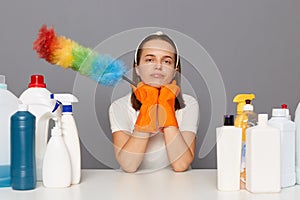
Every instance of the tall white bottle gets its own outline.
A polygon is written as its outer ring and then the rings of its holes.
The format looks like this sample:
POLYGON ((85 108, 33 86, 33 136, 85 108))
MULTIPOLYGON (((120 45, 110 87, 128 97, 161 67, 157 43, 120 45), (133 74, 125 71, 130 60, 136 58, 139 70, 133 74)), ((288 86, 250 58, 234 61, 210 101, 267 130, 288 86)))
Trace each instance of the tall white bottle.
POLYGON ((52 98, 62 103, 62 115, 61 119, 62 127, 62 132, 65 144, 66 144, 70 157, 72 169, 72 184, 76 184, 80 183, 81 175, 81 157, 80 144, 77 127, 73 116, 72 109, 72 103, 78 102, 78 100, 74 95, 70 94, 52 94, 51 97, 52 98))
POLYGON ((71 163, 68 151, 62 136, 62 131, 58 124, 51 130, 51 137, 48 143, 43 161, 43 168, 42 172, 43 178, 43 183, 45 187, 54 188, 60 188, 69 187, 71 184, 71 163))
POLYGON ((281 187, 283 188, 295 185, 296 181, 295 162, 295 134, 296 128, 295 123, 289 120, 287 114, 286 109, 273 109, 272 112, 272 117, 269 121, 268 124, 273 127, 279 128, 281 133, 281 187))
POLYGON ((300 103, 299 103, 296 110, 295 115, 295 121, 294 119, 296 126, 296 180, 297 184, 300 184, 300 103))
POLYGON ((248 191, 255 193, 276 192, 280 192, 281 188, 280 183, 280 129, 272 127, 268 125, 268 114, 258 114, 258 125, 253 127, 248 128, 246 131, 246 166, 247 170, 246 177, 246 187, 248 191))
POLYGON ((11 142, 10 141, 10 118, 18 109, 18 105, 20 102, 18 98, 12 93, 8 90, 7 89, 7 85, 5 82, 5 77, 4 75, 0 75, 0 188, 3 187, 9 187, 10 185, 11 180, 10 167, 11 162, 10 157, 11 159, 10 146, 11 142))
POLYGON ((223 191, 233 191, 240 190, 240 170, 241 160, 242 138, 242 129, 234 126, 234 115, 224 115, 224 126, 220 127, 216 129, 217 135, 217 186, 218 190, 223 191))
MULTIPOLYGON (((36 131, 35 135, 36 139, 36 170, 37 180, 42 180, 42 168, 43 160, 47 144, 49 125, 49 121, 53 116, 52 110, 55 106, 56 101, 50 98, 51 92, 46 89, 46 85, 44 82, 44 77, 41 75, 31 75, 31 81, 28 86, 28 88, 23 92, 19 98, 23 103, 28 105, 29 109, 28 111, 32 113, 32 114, 36 116, 36 131)), ((60 108, 56 111, 59 112, 60 108)))

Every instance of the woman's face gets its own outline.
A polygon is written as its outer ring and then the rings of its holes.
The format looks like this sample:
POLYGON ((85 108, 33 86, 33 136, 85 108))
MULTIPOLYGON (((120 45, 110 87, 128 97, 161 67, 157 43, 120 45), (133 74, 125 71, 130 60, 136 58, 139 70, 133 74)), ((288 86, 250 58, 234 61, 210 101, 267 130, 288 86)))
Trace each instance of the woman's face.
POLYGON ((157 39, 151 40, 145 43, 142 48, 139 65, 135 67, 136 72, 143 82, 147 84, 155 87, 159 87, 163 85, 171 83, 175 75, 176 71, 175 66, 176 62, 175 53, 174 55, 175 50, 172 45, 165 41, 157 39))

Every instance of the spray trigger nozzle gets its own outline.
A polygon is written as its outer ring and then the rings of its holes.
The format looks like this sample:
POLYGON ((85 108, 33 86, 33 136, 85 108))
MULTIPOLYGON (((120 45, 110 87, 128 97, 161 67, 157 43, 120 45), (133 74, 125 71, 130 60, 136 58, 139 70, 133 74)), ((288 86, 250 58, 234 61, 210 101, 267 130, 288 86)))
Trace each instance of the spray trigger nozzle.
POLYGON ((59 107, 59 106, 63 104, 59 101, 57 100, 56 99, 56 103, 53 110, 52 109, 52 113, 56 111, 59 107))

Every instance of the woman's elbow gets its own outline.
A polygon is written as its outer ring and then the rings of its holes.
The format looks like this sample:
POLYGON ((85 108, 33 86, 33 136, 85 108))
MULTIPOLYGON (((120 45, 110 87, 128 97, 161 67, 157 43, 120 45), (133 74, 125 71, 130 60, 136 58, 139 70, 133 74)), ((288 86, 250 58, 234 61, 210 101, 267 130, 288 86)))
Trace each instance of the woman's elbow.
POLYGON ((122 170, 128 173, 135 173, 138 169, 139 165, 134 163, 135 162, 131 162, 127 160, 126 161, 122 161, 120 158, 118 159, 117 160, 122 170))
POLYGON ((183 172, 189 169, 189 165, 185 164, 175 164, 177 165, 173 165, 172 167, 175 172, 183 172))
POLYGON ((122 167, 121 165, 121 167, 124 172, 131 173, 135 173, 138 169, 138 167, 131 167, 133 166, 127 167, 122 167))
POLYGON ((190 167, 191 162, 192 164, 193 158, 192 156, 190 159, 183 161, 178 160, 172 164, 172 167, 175 172, 183 172, 189 169, 190 167))

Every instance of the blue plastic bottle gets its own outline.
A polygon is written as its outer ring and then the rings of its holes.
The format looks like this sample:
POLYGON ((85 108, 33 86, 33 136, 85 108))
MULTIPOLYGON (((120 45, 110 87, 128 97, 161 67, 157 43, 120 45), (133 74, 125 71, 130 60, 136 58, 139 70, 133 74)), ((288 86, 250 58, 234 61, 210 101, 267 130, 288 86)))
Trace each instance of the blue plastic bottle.
POLYGON ((28 190, 36 188, 36 177, 35 154, 35 116, 28 111, 28 107, 24 104, 20 104, 18 111, 11 117, 11 185, 14 190, 28 190))

